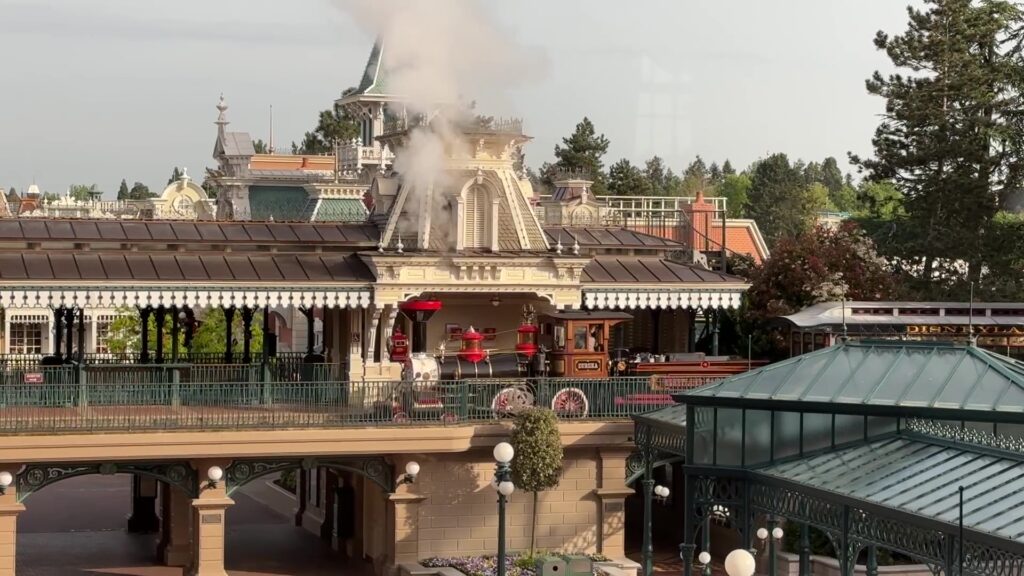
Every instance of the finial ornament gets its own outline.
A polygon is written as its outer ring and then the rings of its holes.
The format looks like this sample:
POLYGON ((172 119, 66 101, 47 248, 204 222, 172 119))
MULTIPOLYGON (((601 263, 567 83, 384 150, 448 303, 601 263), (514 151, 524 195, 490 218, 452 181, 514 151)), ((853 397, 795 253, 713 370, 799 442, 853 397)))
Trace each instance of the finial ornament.
POLYGON ((574 255, 579 255, 580 253, 580 248, 581 248, 578 241, 578 238, 574 236, 574 243, 572 247, 572 251, 574 255))
POLYGON ((563 252, 564 247, 563 246, 561 242, 561 232, 559 232, 557 243, 555 248, 557 254, 561 255, 563 252))
POLYGON ((397 253, 403 253, 404 249, 404 245, 402 242, 401 236, 399 233, 398 237, 398 241, 396 246, 397 250, 397 253))

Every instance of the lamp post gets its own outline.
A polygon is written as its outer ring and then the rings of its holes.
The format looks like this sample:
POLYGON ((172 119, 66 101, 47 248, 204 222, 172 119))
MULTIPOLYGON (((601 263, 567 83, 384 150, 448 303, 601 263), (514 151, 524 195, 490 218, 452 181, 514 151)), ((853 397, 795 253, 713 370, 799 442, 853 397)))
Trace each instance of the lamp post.
POLYGON ((778 521, 773 518, 768 520, 768 527, 758 529, 756 533, 757 537, 763 542, 767 541, 769 570, 769 576, 776 576, 777 569, 776 552, 777 541, 778 543, 784 535, 782 528, 778 527, 778 521))
POLYGON ((503 442, 496 445, 492 453, 497 464, 492 485, 498 493, 498 540, 497 563, 497 576, 506 576, 506 507, 507 499, 514 491, 515 487, 511 479, 510 463, 515 455, 514 449, 508 442, 503 442))
MULTIPOLYGON (((736 549, 729 553, 725 560, 724 567, 728 576, 753 576, 756 569, 756 562, 754 557, 748 550, 742 549, 736 549)), ((706 555, 706 559, 710 562, 710 555, 706 555)), ((702 553, 701 560, 705 558, 702 553)))

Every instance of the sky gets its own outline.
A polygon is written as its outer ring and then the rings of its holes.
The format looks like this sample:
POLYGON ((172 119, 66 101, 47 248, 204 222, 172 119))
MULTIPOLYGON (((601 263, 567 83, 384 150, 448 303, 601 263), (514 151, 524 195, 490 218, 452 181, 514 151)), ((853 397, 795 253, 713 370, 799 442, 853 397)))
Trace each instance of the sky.
MULTIPOLYGON (((553 159, 553 148, 585 115, 612 141, 604 165, 625 157, 638 164, 657 153, 678 173, 699 153, 707 162, 729 159, 738 169, 774 151, 813 161, 835 155, 844 167, 848 151, 867 155, 883 102, 865 92, 864 81, 874 70, 889 71, 888 61, 871 42, 878 29, 897 34, 906 28, 906 0, 480 0, 499 28, 538 55, 541 72, 525 83, 509 77, 509 90, 477 105, 487 115, 522 117, 533 140, 526 150, 527 163, 535 167, 553 159)), ((119 0, 0 0, 0 186, 22 190, 34 181, 44 190, 62 194, 72 184, 94 184, 113 197, 121 180, 140 181, 159 193, 176 165, 186 167, 197 180, 212 165, 217 98, 224 93, 231 130, 250 132, 253 138, 269 139, 269 107, 273 105, 275 146, 284 150, 314 127, 319 110, 328 109, 344 88, 358 84, 374 38, 332 0, 178 0, 171 2, 119 0)))

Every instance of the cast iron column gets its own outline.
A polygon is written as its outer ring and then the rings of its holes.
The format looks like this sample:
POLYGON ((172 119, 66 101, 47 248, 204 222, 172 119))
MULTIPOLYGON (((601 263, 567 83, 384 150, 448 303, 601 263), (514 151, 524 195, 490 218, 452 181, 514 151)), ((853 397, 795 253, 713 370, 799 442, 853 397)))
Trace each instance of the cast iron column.
MULTIPOLYGON (((710 548, 711 540, 710 530, 711 528, 711 519, 710 508, 706 505, 703 531, 702 529, 703 550, 710 554, 711 552, 710 548)), ((702 568, 702 576, 712 576, 712 571, 711 564, 709 563, 702 568)))
POLYGON ((307 321, 307 356, 312 357, 314 353, 315 336, 314 325, 314 309, 312 306, 303 310, 305 316, 307 321))
MULTIPOLYGON (((85 345, 85 322, 84 309, 79 307, 78 312, 78 350, 77 359, 80 364, 84 361, 85 345)), ((95 342, 93 344, 95 347, 95 342)))
POLYGON ((152 307, 146 306, 139 309, 141 324, 141 335, 140 356, 139 361, 141 364, 145 364, 149 362, 149 334, 148 330, 150 315, 152 311, 152 307))
POLYGON ((62 306, 54 308, 54 330, 53 355, 59 360, 62 354, 62 341, 64 317, 64 307, 62 306))
POLYGON ((269 322, 269 305, 265 305, 263 311, 262 328, 263 330, 261 351, 262 361, 264 364, 268 361, 269 347, 269 335, 270 331, 269 322))
POLYGON ((715 310, 711 313, 712 317, 712 333, 711 356, 719 356, 719 320, 720 310, 715 310))
POLYGON ((799 572, 800 576, 811 576, 810 559, 810 526, 806 523, 802 523, 800 531, 800 543, 799 566, 799 572))
POLYGON ((166 317, 166 310, 164 306, 160 304, 155 311, 156 339, 156 355, 155 362, 158 364, 164 364, 164 328, 166 317))
POLYGON ((73 358, 74 330, 76 311, 75 307, 66 308, 65 315, 66 341, 65 344, 66 349, 65 360, 67 362, 71 362, 73 358))
POLYGON ((869 545, 867 551, 867 555, 866 576, 878 576, 878 571, 877 548, 873 545, 869 545))
POLYGON ((254 316, 255 308, 246 306, 241 309, 242 314, 243 332, 243 342, 242 363, 247 364, 251 363, 251 353, 252 321, 254 316))
POLYGON ((171 363, 178 363, 179 349, 180 325, 179 313, 180 309, 176 306, 170 307, 171 323, 171 334, 172 338, 171 343, 171 363))
POLYGON ((643 537, 642 550, 643 572, 643 576, 652 576, 653 572, 652 515, 652 508, 653 490, 655 482, 653 475, 653 465, 651 456, 645 448, 644 462, 645 470, 644 478, 642 482, 644 515, 643 520, 643 537))
POLYGON ((683 565, 682 574, 684 576, 691 576, 693 562, 694 560, 696 545, 688 543, 679 544, 680 556, 683 565))
MULTIPOLYGON (((498 535, 497 576, 506 576, 506 511, 507 497, 498 490, 498 535)), ((499 485, 502 482, 511 481, 511 470, 508 462, 498 462, 495 476, 499 485)))
POLYGON ((225 340, 225 349, 224 358, 225 364, 233 364, 233 349, 232 344, 233 334, 232 327, 235 310, 235 306, 231 306, 224 309, 223 311, 225 318, 225 340))
POLYGON ((767 522, 769 554, 768 556, 769 568, 769 576, 776 576, 777 572, 776 543, 776 539, 774 536, 774 530, 778 525, 778 520, 774 518, 769 518, 767 522))

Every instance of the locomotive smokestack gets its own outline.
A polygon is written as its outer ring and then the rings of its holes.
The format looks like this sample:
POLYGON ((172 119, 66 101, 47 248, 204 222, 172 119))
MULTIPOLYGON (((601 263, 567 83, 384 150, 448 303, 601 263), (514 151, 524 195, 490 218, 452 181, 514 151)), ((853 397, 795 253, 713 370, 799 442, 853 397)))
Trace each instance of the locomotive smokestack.
POLYGON ((427 322, 441 307, 441 302, 437 300, 415 300, 404 303, 400 306, 400 310, 404 316, 408 318, 413 324, 411 350, 413 354, 425 354, 427 351, 427 322))

